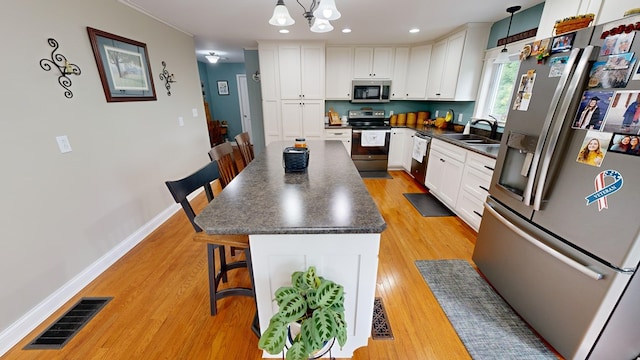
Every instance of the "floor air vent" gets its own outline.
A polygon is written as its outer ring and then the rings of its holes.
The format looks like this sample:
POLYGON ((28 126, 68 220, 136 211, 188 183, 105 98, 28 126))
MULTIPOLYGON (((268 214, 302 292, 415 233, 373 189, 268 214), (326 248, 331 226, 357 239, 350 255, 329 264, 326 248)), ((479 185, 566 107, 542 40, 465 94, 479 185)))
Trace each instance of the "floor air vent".
POLYGON ((389 323, 387 317, 381 297, 376 297, 374 301, 374 305, 372 327, 372 337, 374 340, 389 339, 394 339, 392 331, 389 323))
POLYGON ((113 298, 105 297, 103 298, 83 298, 79 301, 68 311, 52 324, 52 325, 39 335, 30 343, 23 348, 26 349, 60 349, 77 333, 113 298))

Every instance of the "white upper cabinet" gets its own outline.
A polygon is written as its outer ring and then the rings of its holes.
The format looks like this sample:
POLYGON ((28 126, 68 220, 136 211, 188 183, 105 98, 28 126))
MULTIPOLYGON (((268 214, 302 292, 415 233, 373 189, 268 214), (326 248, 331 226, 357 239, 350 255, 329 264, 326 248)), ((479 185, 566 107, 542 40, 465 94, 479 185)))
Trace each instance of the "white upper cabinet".
POLYGON ((395 55, 394 66, 391 89, 391 99, 397 100, 404 99, 407 95, 406 86, 409 62, 410 47, 397 47, 395 50, 395 55))
POLYGON ((259 55, 260 71, 261 77, 260 81, 262 96, 263 100, 276 100, 280 98, 279 85, 279 78, 278 71, 279 67, 278 62, 278 47, 271 44, 259 44, 259 55))
POLYGON ((437 42, 433 47, 431 54, 431 62, 429 67, 426 98, 430 100, 438 100, 475 101, 482 68, 484 54, 490 30, 491 24, 487 23, 471 23, 466 25, 464 29, 453 34, 437 42))
POLYGON ((354 51, 354 79, 391 79, 393 66, 393 57, 394 51, 393 47, 356 47, 354 51))
POLYGON ((423 45, 411 48, 406 84, 406 94, 407 99, 412 99, 421 100, 426 98, 426 90, 429 71, 431 64, 432 45, 423 45))
POLYGON ((324 99, 325 92, 324 87, 325 81, 324 77, 325 61, 324 44, 281 44, 278 51, 279 63, 280 99, 324 99))
POLYGON ((329 100, 350 100, 351 96, 353 73, 353 47, 326 47, 326 69, 325 98, 329 100))

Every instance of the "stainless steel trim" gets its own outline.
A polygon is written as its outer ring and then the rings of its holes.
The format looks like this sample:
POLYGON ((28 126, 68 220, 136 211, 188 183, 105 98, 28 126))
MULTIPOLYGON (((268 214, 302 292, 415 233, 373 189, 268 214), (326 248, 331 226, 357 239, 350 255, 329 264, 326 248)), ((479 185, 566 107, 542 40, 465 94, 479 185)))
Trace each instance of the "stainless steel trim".
POLYGON ((555 91, 542 127, 542 131, 539 137, 531 166, 529 172, 530 175, 523 193, 523 201, 526 206, 530 206, 534 184, 541 153, 552 122, 554 118, 554 116, 567 82, 574 71, 575 63, 580 54, 583 49, 578 48, 574 48, 571 52, 568 60, 558 84, 555 91))
POLYGON ((557 121, 554 123, 548 143, 549 144, 542 159, 542 164, 536 187, 533 206, 536 211, 540 210, 545 186, 550 167, 551 161, 557 146, 561 131, 565 122, 568 109, 578 88, 590 70, 590 61, 594 61, 600 49, 590 45, 586 47, 579 61, 574 74, 569 84, 559 110, 556 116, 557 121))
POLYGON ((542 243, 509 221, 500 214, 492 207, 488 203, 484 203, 485 209, 504 225, 519 236, 553 257, 558 260, 574 269, 595 280, 603 279, 604 275, 597 272, 585 266, 550 247, 542 243))
POLYGON ((376 129, 366 130, 361 130, 355 129, 351 131, 354 133, 362 133, 362 131, 382 131, 386 133, 390 133, 391 131, 391 129, 379 129, 381 130, 376 129))

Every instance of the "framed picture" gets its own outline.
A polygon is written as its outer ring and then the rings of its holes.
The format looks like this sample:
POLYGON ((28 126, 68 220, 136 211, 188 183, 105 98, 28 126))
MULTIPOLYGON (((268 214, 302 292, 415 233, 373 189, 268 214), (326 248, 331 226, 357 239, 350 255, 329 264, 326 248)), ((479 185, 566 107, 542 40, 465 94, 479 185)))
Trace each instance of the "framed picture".
POLYGON ((146 44, 92 28, 87 27, 88 33, 107 102, 144 101, 156 100, 156 97, 146 44))
POLYGON ((575 33, 576 32, 562 35, 554 37, 552 42, 551 49, 551 53, 554 53, 568 51, 572 49, 575 33))
POLYGON ((229 95, 229 93, 228 82, 225 80, 219 80, 218 82, 217 80, 218 95, 229 95))

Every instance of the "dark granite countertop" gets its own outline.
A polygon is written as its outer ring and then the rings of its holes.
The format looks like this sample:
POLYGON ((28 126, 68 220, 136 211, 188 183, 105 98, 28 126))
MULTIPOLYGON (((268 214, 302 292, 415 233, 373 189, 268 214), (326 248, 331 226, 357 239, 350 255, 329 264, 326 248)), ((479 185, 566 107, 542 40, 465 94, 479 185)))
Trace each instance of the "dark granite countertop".
MULTIPOLYGON (((432 126, 418 125, 410 125, 398 126, 394 125, 393 127, 410 128, 415 130, 420 133, 455 145, 488 157, 497 158, 499 148, 498 146, 489 148, 480 148, 472 146, 462 141, 457 140, 443 135, 448 134, 456 133, 452 130, 440 129, 432 126)), ((481 133, 479 134, 488 138, 488 134, 481 133)))
POLYGON ((328 141, 307 141, 310 152, 309 165, 306 172, 298 173, 284 173, 282 154, 284 148, 294 144, 290 141, 270 143, 264 153, 260 154, 195 218, 195 222, 209 234, 325 234, 356 233, 380 233, 386 228, 386 224, 341 141, 335 140, 328 141))

